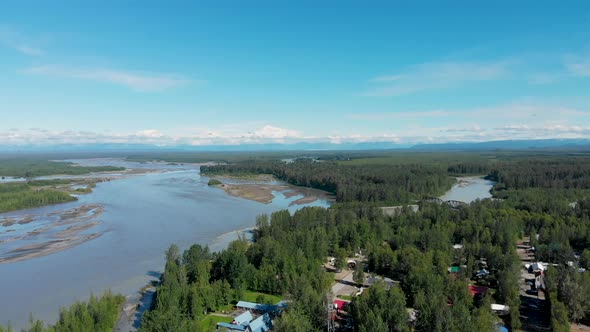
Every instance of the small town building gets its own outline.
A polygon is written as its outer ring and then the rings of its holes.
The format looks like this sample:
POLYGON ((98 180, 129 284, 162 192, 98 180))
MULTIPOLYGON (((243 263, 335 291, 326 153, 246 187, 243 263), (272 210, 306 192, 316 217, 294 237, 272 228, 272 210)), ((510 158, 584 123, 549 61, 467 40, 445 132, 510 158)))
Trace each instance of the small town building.
POLYGON ((510 310, 509 306, 500 304, 491 304, 491 310, 498 315, 508 315, 510 310))
POLYGON ((460 267, 458 266, 452 266, 448 268, 448 272, 452 274, 458 274, 460 271, 460 267))
POLYGON ((240 301, 236 304, 236 308, 239 310, 247 310, 253 312, 253 313, 262 314, 266 313, 272 309, 273 309, 273 305, 255 303, 251 302, 244 301, 240 301))
POLYGON ((232 324, 237 325, 248 325, 254 318, 251 312, 249 311, 245 311, 245 312, 238 316, 234 318, 232 324))
POLYGON ((544 265, 540 262, 536 262, 532 264, 531 264, 528 269, 529 273, 534 273, 536 274, 545 271, 545 269, 544 265))
POLYGON ((264 332, 269 331, 272 326, 272 322, 270 317, 268 314, 264 314, 251 322, 248 326, 247 332, 264 332))
POLYGON ((246 311, 233 319, 232 323, 227 323, 223 322, 217 323, 216 329, 219 331, 226 331, 231 332, 235 331, 254 332, 264 332, 269 331, 272 326, 272 321, 270 315, 266 313, 254 319, 254 317, 250 311, 246 311))
POLYGON ((388 290, 396 285, 396 282, 392 279, 386 277, 376 276, 369 276, 365 278, 363 287, 370 287, 377 282, 380 281, 384 282, 386 290, 388 290))
POLYGON ((469 285, 469 290, 471 294, 471 296, 477 299, 478 298, 483 298, 487 293, 489 289, 488 287, 483 286, 469 285))
POLYGON ((352 301, 349 301, 341 299, 335 299, 333 303, 334 304, 334 308, 338 310, 342 310, 345 306, 349 304, 352 301))
POLYGON ((355 269, 357 264, 357 262, 356 261, 352 259, 348 259, 347 261, 347 265, 349 269, 355 269))

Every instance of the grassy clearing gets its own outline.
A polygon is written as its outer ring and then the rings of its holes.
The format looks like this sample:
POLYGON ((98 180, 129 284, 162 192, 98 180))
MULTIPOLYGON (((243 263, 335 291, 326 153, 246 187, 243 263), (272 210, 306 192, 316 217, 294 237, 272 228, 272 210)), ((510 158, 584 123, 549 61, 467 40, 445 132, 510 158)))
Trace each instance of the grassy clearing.
POLYGON ((216 324, 220 322, 232 323, 233 318, 229 317, 224 317, 211 315, 207 315, 204 319, 200 320, 198 324, 199 328, 198 330, 201 331, 215 331, 216 329, 216 324))
POLYGON ((246 290, 243 293, 241 300, 249 302, 258 302, 258 301, 261 297, 265 299, 264 300, 263 303, 274 304, 282 300, 282 297, 277 295, 266 294, 264 293, 246 290))

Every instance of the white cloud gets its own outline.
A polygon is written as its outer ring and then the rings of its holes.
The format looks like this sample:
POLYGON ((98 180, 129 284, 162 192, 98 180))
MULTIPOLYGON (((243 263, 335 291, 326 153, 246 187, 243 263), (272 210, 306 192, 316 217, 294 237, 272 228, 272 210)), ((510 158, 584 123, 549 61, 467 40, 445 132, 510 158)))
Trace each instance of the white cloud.
POLYGON ((387 82, 396 81, 401 79, 405 76, 401 75, 390 75, 388 76, 379 76, 374 78, 369 81, 374 82, 387 82))
POLYGON ((450 88, 469 82, 497 80, 506 78, 510 76, 510 66, 514 61, 506 61, 486 62, 429 62, 413 66, 403 73, 376 77, 370 80, 370 82, 378 83, 362 94, 363 96, 396 96, 408 94, 426 90, 450 88))
POLYGON ((509 139, 566 138, 590 138, 590 109, 568 107, 560 104, 554 105, 547 101, 530 100, 492 106, 460 109, 446 109, 383 113, 369 113, 349 114, 348 118, 355 120, 356 126, 339 129, 335 126, 330 134, 309 135, 299 130, 257 121, 235 124, 223 124, 217 127, 179 128, 172 130, 164 130, 154 127, 126 133, 75 131, 71 130, 57 131, 38 127, 0 130, 0 145, 46 144, 82 144, 105 143, 148 144, 163 146, 186 145, 226 145, 279 143, 283 144, 304 143, 332 143, 336 144, 372 142, 387 142, 405 144, 413 144, 427 142, 442 142, 483 141, 509 139), (372 131, 367 129, 372 127, 362 121, 370 121, 388 123, 378 127, 386 129, 372 131))
POLYGON ((161 131, 153 129, 149 129, 147 130, 142 130, 137 132, 136 135, 140 137, 152 138, 156 138, 163 137, 164 135, 161 131))
POLYGON ((153 129, 140 130, 133 133, 123 133, 76 131, 72 130, 54 131, 41 128, 32 128, 28 129, 0 131, 0 145, 21 145, 26 144, 41 145, 64 144, 89 144, 112 143, 137 144, 151 144, 163 146, 184 145, 228 145, 251 144, 268 144, 273 143, 290 144, 303 142, 314 143, 321 142, 344 143, 377 142, 400 142, 400 138, 395 134, 387 133, 368 136, 358 134, 318 137, 305 135, 299 131, 270 125, 265 125, 255 130, 239 132, 226 132, 222 130, 208 129, 202 129, 192 134, 176 135, 168 134, 159 130, 153 129))
POLYGON ((388 112, 366 113, 358 113, 348 114, 347 119, 360 120, 379 121, 401 119, 414 119, 425 118, 442 117, 446 117, 451 116, 453 112, 446 110, 431 110, 427 111, 406 111, 388 112))
POLYGON ((529 131, 530 129, 531 128, 527 125, 524 125, 520 124, 518 125, 507 125, 500 127, 494 128, 497 130, 502 131, 506 131, 510 132, 513 131, 520 132, 529 131))
POLYGON ((570 73, 575 76, 580 76, 585 77, 590 76, 590 55, 586 55, 584 56, 567 56, 565 64, 570 73))
POLYGON ((406 120, 424 120, 437 118, 438 122, 461 122, 468 119, 470 123, 483 121, 504 122, 510 120, 545 121, 555 121, 558 119, 566 119, 569 117, 586 117, 590 116, 590 109, 580 109, 540 102, 541 101, 519 101, 515 102, 497 105, 480 107, 467 108, 401 111, 370 113, 354 113, 346 115, 348 119, 368 121, 406 120))
POLYGON ((187 83, 188 80, 172 75, 150 74, 139 73, 102 68, 77 68, 54 66, 38 66, 25 69, 23 73, 38 75, 43 75, 57 77, 78 79, 110 83, 121 85, 125 86, 137 91, 147 92, 154 91, 162 91, 168 89, 187 83))
POLYGON ((39 56, 44 53, 42 49, 37 46, 31 45, 31 41, 20 33, 14 29, 10 27, 1 25, 0 28, 0 46, 11 48, 25 55, 32 56, 39 56))
POLYGON ((537 85, 554 83, 561 79, 563 75, 558 74, 554 73, 536 73, 531 75, 528 79, 528 83, 537 85))
POLYGON ((297 137, 301 136, 298 131, 267 125, 256 131, 251 135, 256 138, 269 138, 274 139, 278 138, 297 137))
POLYGON ((307 136, 295 130, 276 127, 268 125, 253 131, 239 134, 213 130, 204 131, 189 135, 177 136, 153 129, 142 130, 132 133, 116 133, 66 130, 62 131, 55 131, 38 128, 0 131, 0 145, 21 145, 90 144, 112 143, 129 144, 151 144, 160 146, 193 145, 197 146, 208 145, 268 144, 273 143, 289 144, 306 142, 311 143, 326 143, 341 144, 348 143, 385 142, 403 144, 412 144, 430 142, 459 142, 470 141, 477 142, 493 140, 512 139, 571 138, 590 138, 590 126, 586 126, 557 123, 547 123, 539 125, 511 124, 495 127, 483 127, 479 125, 450 127, 414 127, 402 131, 370 134, 362 134, 354 133, 343 135, 317 136, 307 136))
POLYGON ((43 52, 41 49, 22 44, 16 46, 15 49, 24 54, 32 56, 38 56, 43 54, 43 52))
POLYGON ((467 127, 453 128, 449 128, 441 130, 442 132, 453 133, 457 133, 476 132, 481 132, 484 130, 478 125, 472 125, 474 126, 467 127))

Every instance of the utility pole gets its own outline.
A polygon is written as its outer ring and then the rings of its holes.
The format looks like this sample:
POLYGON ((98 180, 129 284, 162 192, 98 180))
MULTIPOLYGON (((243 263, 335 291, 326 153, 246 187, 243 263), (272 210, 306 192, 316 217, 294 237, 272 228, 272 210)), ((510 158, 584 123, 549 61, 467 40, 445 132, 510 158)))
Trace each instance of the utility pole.
POLYGON ((327 332, 334 332, 335 330, 334 317, 335 313, 334 306, 331 299, 331 295, 328 291, 325 298, 326 299, 327 319, 327 325, 326 323, 327 328, 327 332))

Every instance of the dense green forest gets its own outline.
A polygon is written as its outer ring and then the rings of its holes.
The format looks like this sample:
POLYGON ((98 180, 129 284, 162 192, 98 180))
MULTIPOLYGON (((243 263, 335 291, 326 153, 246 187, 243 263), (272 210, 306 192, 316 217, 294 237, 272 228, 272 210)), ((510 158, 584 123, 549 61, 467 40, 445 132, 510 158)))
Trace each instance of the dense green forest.
POLYGON ((212 254, 205 248, 195 244, 181 255, 174 246, 167 253, 166 268, 153 310, 143 317, 142 331, 196 331, 199 322, 209 310, 216 310, 240 299, 240 294, 246 289, 272 294, 283 294, 289 301, 289 313, 277 319, 276 331, 298 331, 299 324, 311 331, 326 329, 326 299, 333 277, 321 266, 328 255, 350 257, 356 252, 363 251, 368 257, 367 270, 401 281, 399 287, 388 292, 378 286, 353 301, 351 310, 358 331, 380 331, 375 326, 388 326, 403 331, 408 330, 406 307, 413 307, 421 313, 415 325, 416 331, 466 331, 478 328, 490 331, 499 319, 494 317, 488 304, 492 299, 485 298, 475 303, 469 294, 467 280, 448 275, 447 268, 454 263, 464 263, 468 265, 463 274, 467 276, 476 269, 475 260, 486 256, 495 274, 489 281, 496 289, 493 300, 510 305, 513 310, 507 320, 513 327, 519 327, 517 280, 519 263, 514 250, 516 240, 522 228, 517 211, 500 209, 492 202, 487 201, 462 210, 453 210, 445 206, 429 205, 416 214, 410 212, 392 218, 382 216, 376 211, 373 218, 360 217, 352 211, 342 209, 304 208, 292 216, 286 211, 274 212, 270 218, 263 216, 258 218, 255 242, 250 245, 245 241, 237 241, 220 253, 212 254), (467 243, 460 253, 454 251, 452 243, 467 243), (383 309, 392 307, 402 308, 394 311, 383 309))
POLYGON ((528 238, 535 249, 535 260, 550 263, 545 278, 547 302, 542 307, 548 331, 569 331, 570 322, 589 322, 590 315, 590 273, 581 271, 590 267, 590 157, 582 155, 567 156, 552 152, 542 155, 491 152, 486 154, 466 154, 434 155, 430 161, 420 154, 402 157, 379 154, 323 154, 321 163, 307 157, 287 163, 268 156, 252 159, 242 155, 231 164, 201 167, 204 174, 269 174, 295 185, 313 187, 335 193, 338 203, 332 208, 304 208, 291 215, 287 210, 257 218, 253 243, 240 238, 221 252, 213 253, 206 247, 196 244, 182 252, 173 244, 166 253, 166 263, 152 308, 142 318, 141 331, 207 331, 215 329, 213 312, 229 311, 237 301, 256 295, 256 302, 272 304, 280 297, 288 301, 288 308, 274 319, 274 331, 320 331, 326 328, 327 306, 334 275, 322 266, 328 256, 338 257, 339 262, 350 256, 359 261, 360 271, 393 279, 397 285, 389 289, 379 282, 352 300, 347 310, 355 331, 494 331, 498 323, 515 330, 529 327, 531 318, 523 316, 519 288, 522 264, 516 252, 516 244, 528 238), (385 216, 377 206, 413 202, 427 196, 436 196, 448 189, 454 181, 452 175, 487 174, 487 178, 497 181, 492 193, 499 199, 478 201, 457 208, 433 203, 422 203, 418 212, 404 210, 393 216, 385 216), (510 310, 501 317, 491 311, 491 303, 507 304, 510 310), (490 287, 486 295, 471 297, 469 285, 490 287), (413 308, 417 314, 415 321, 409 323, 407 308, 413 308), (482 266, 486 266, 489 275, 475 277, 482 266), (457 267, 458 273, 448 273, 450 266, 457 267))
MULTIPOLYGON (((0 183, 0 213, 15 210, 38 207, 48 205, 72 201, 77 199, 71 196, 66 190, 57 190, 51 186, 66 185, 72 183, 73 180, 69 179, 33 180, 34 177, 40 176, 60 174, 73 175, 79 175, 93 172, 120 171, 125 169, 120 167, 106 166, 92 167, 78 166, 69 162, 56 162, 42 159, 26 158, 0 158, 0 177, 22 177, 29 180, 26 182, 16 182, 0 183)), ((88 189, 81 189, 76 192, 80 193, 86 193, 90 191, 94 184, 89 184, 88 189)))
MULTIPOLYGON (((120 311, 125 299, 122 295, 115 295, 108 290, 100 297, 90 296, 89 302, 77 302, 68 308, 61 308, 58 320, 56 324, 47 326, 41 320, 35 320, 31 315, 30 322, 30 328, 21 331, 28 332, 112 332, 119 315, 120 311)), ((14 330, 10 327, 4 327, 0 326, 0 332, 13 332, 14 330)))
MULTIPOLYGON (((590 261, 590 229, 587 194, 590 171, 590 159, 578 156, 575 160, 550 155, 536 158, 508 156, 486 160, 451 161, 421 164, 403 163, 382 157, 330 162, 315 162, 306 158, 289 163, 264 160, 248 160, 229 165, 206 166, 201 169, 205 174, 234 173, 266 173, 293 184, 313 187, 336 193, 339 202, 407 202, 445 189, 449 175, 487 173, 489 178, 498 182, 493 193, 502 200, 476 202, 458 209, 435 205, 423 205, 419 213, 406 211, 395 217, 383 217, 378 210, 347 203, 338 209, 304 209, 291 217, 285 212, 274 213, 270 219, 259 218, 256 240, 251 246, 239 245, 242 250, 230 249, 214 256, 208 279, 211 283, 227 282, 231 287, 223 304, 236 300, 242 288, 283 295, 291 301, 288 313, 277 319, 277 330, 297 330, 300 325, 315 331, 325 328, 325 295, 329 289, 325 272, 317 267, 327 255, 340 257, 362 252, 367 256, 366 270, 399 281, 400 287, 387 291, 381 286, 371 288, 367 294, 354 299, 350 310, 357 331, 407 330, 406 313, 400 308, 411 307, 420 313, 413 327, 418 331, 444 331, 493 330, 495 324, 502 321, 516 331, 521 327, 518 285, 521 265, 515 250, 516 242, 526 235, 537 249, 536 259, 554 264, 571 277, 551 281, 557 268, 550 267, 547 283, 556 283, 555 290, 549 292, 549 315, 556 330, 569 326, 569 322, 589 319, 590 301, 585 300, 590 289, 587 276, 565 266, 574 261, 576 266, 587 267, 590 261), (474 302, 468 293, 467 287, 481 257, 486 259, 491 275, 477 283, 492 287, 489 295, 474 302), (216 274, 214 267, 225 256, 233 257, 229 266, 239 266, 240 272, 216 274), (488 309, 491 302, 509 305, 511 311, 500 320, 488 309), (461 264, 460 278, 449 277, 447 267, 461 264), (581 296, 572 297, 569 289, 574 283, 581 296), (451 248, 454 243, 464 244, 459 253, 451 248)), ((180 326, 188 326, 202 317, 187 314, 180 326)), ((178 259, 179 272, 190 270, 190 263, 178 259)), ((176 309, 188 302, 177 292, 176 309)), ((168 307, 159 305, 151 314, 164 314, 168 307)), ((157 319, 153 319, 145 331, 157 330, 157 319)), ((194 287, 188 280, 186 288, 194 287)))
POLYGON ((33 182, 31 183, 10 183, 0 184, 0 213, 8 211, 30 208, 72 201, 76 201, 76 198, 65 192, 52 189, 40 189, 39 186, 44 186, 45 182, 33 182))
POLYGON ((118 171, 124 170, 125 168, 109 166, 96 166, 92 167, 82 166, 77 166, 70 162, 57 162, 43 159, 29 158, 5 158, 0 158, 0 177, 19 177, 28 178, 40 176, 59 174, 76 175, 85 174, 93 172, 118 171))
POLYGON ((346 165, 330 162, 316 162, 310 159, 298 159, 291 163, 287 163, 279 161, 248 161, 227 165, 201 166, 201 172, 206 175, 242 173, 271 174, 277 178, 298 186, 310 187, 327 191, 335 194, 337 202, 347 203, 352 202, 360 202, 390 204, 406 204, 421 199, 425 196, 437 196, 449 189, 454 181, 449 176, 446 168, 434 165, 423 164, 397 165, 368 164, 362 165, 346 165))

